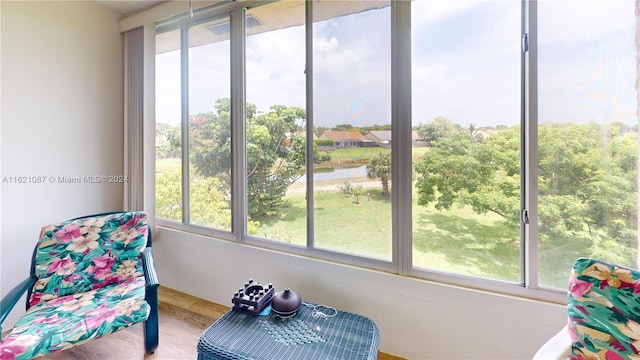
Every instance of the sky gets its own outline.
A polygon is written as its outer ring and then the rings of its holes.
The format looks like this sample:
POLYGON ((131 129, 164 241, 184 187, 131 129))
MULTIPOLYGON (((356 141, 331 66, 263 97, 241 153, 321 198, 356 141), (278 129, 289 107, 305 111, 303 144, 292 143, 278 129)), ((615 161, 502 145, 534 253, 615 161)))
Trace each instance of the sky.
MULTIPOLYGON (((463 126, 515 125, 520 122, 521 4, 514 0, 414 0, 412 4, 412 102, 413 124, 426 123, 439 115, 463 126)), ((570 121, 622 122, 635 125, 635 25, 633 0, 544 1, 538 1, 539 35, 539 119, 540 123, 570 121)), ((314 126, 330 126, 347 123, 357 126, 390 124, 391 98, 390 8, 383 8, 314 23, 314 126)), ((304 30, 301 25, 249 36, 246 41, 247 101, 256 104, 261 112, 275 104, 305 107, 305 69, 304 30)), ((229 97, 229 42, 221 42, 190 49, 190 113, 212 111, 215 98, 229 97)), ((176 124, 180 118, 179 53, 157 55, 157 121, 176 124)))

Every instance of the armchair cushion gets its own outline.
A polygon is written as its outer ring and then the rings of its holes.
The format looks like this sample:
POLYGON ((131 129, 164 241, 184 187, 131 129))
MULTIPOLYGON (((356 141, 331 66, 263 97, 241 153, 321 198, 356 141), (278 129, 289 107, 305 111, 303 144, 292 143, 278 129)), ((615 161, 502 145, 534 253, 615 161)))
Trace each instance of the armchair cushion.
POLYGON ((2 358, 12 358, 19 354, 19 358, 28 359, 44 353, 55 352, 70 348, 98 338, 146 320, 149 315, 150 307, 145 300, 145 290, 144 277, 129 279, 123 282, 106 286, 86 292, 68 295, 44 302, 30 308, 27 312, 15 325, 12 331, 2 342, 2 358))
POLYGON ((627 268, 596 260, 582 258, 575 261, 569 283, 568 300, 568 329, 572 342, 570 359, 637 359, 640 352, 640 272, 627 268))
POLYGON ((35 255, 35 268, 36 282, 28 303, 33 306, 41 302, 72 294, 88 291, 142 276, 141 254, 147 243, 148 224, 144 213, 137 213, 133 216, 125 213, 72 220, 44 227, 41 232, 35 255))

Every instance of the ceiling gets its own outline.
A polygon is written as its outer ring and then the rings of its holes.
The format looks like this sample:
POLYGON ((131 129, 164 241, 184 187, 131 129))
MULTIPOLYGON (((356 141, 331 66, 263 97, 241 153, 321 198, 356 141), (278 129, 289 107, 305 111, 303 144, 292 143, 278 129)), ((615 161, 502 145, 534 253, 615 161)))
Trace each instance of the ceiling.
POLYGON ((162 3, 168 2, 164 0, 101 0, 94 0, 96 1, 104 6, 116 11, 124 17, 129 16, 141 11, 145 10, 162 3))

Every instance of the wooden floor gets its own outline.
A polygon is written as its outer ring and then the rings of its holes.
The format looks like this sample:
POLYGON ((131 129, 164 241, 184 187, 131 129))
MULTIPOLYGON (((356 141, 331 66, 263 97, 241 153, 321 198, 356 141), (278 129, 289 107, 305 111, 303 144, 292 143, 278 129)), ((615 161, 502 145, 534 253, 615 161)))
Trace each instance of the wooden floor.
MULTIPOLYGON (((159 308, 160 336, 160 345, 153 355, 144 355, 144 344, 142 324, 135 325, 130 328, 80 346, 51 355, 38 358, 39 359, 74 360, 132 360, 136 359, 167 360, 197 359, 197 353, 196 348, 199 337, 206 328, 218 318, 229 310, 229 307, 217 304, 198 298, 161 286, 159 294, 160 303, 159 308)), ((379 353, 378 360, 403 360, 401 358, 383 353, 379 353)))

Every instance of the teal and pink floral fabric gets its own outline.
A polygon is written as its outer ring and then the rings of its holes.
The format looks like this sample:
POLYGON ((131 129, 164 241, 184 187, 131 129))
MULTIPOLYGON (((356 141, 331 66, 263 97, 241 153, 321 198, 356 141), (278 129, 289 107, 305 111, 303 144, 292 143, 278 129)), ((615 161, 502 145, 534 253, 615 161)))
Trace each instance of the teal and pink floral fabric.
POLYGON ((145 300, 145 280, 142 268, 142 252, 146 246, 148 230, 147 215, 142 212, 131 212, 69 221, 44 227, 37 245, 35 273, 36 281, 29 300, 30 308, 14 327, 9 335, 0 342, 0 359, 30 359, 36 356, 66 349, 146 320, 149 315, 150 307, 145 300))
POLYGON ((37 356, 67 349, 90 341, 146 320, 150 311, 150 307, 145 300, 145 281, 143 277, 129 279, 122 283, 114 284, 90 291, 61 297, 40 303, 30 308, 27 312, 15 325, 11 332, 0 344, 0 360, 27 360, 37 356))
POLYGON ((143 275, 141 264, 141 254, 146 246, 148 226, 146 213, 135 212, 74 220, 48 226, 42 229, 37 248, 35 269, 37 281, 29 301, 31 306, 58 297, 91 290, 143 275))
POLYGON ((630 359, 640 359, 640 272, 601 261, 582 258, 575 261, 569 283, 568 294, 569 331, 572 339, 572 352, 568 359, 600 359, 607 360, 630 359))

